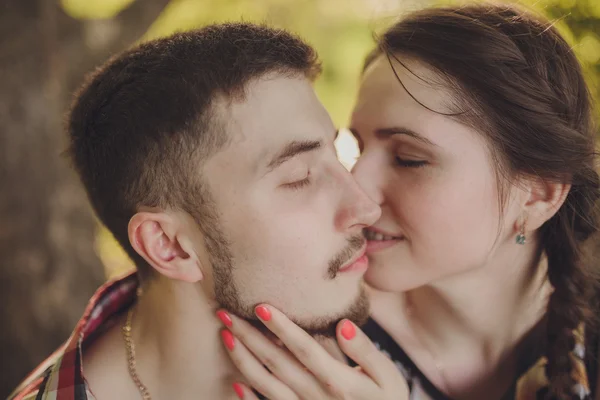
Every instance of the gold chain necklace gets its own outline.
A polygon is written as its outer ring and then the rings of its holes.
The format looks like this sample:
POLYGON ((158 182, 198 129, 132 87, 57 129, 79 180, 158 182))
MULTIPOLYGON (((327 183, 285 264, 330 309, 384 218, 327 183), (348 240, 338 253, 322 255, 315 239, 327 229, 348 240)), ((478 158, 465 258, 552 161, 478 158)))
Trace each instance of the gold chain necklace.
POLYGON ((129 373, 133 381, 136 385, 143 400, 151 400, 150 394, 146 386, 142 382, 136 370, 135 347, 131 332, 132 332, 132 319, 134 307, 132 306, 128 312, 126 322, 122 329, 123 337, 124 338, 127 355, 128 367, 129 373))

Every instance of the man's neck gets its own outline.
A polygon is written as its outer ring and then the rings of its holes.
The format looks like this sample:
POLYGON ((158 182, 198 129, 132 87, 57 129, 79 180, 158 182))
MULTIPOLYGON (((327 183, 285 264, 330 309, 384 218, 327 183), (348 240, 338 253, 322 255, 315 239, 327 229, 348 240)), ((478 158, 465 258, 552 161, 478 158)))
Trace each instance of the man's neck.
POLYGON ((230 385, 236 375, 235 368, 230 362, 220 338, 220 331, 223 327, 215 315, 216 303, 206 296, 198 284, 192 284, 158 278, 149 282, 134 311, 132 323, 132 335, 135 343, 136 361, 139 375, 155 399, 178 398, 221 398, 226 399, 234 395, 230 385))

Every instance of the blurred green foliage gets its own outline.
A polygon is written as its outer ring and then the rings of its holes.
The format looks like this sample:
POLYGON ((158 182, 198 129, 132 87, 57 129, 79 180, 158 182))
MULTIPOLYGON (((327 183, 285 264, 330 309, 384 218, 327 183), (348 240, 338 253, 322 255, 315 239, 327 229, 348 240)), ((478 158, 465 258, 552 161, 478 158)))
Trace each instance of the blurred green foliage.
POLYGON ((113 17, 136 0, 94 0, 90 1, 80 0, 60 0, 62 7, 68 15, 76 19, 109 19, 113 17))

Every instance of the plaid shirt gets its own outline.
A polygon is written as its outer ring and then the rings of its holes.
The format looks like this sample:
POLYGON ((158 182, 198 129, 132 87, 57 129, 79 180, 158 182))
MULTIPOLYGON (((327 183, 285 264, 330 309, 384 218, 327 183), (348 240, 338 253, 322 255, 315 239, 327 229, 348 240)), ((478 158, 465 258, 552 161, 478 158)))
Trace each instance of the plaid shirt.
POLYGON ((87 342, 100 335, 106 330, 115 324, 117 318, 134 303, 139 282, 136 273, 131 273, 126 276, 106 283, 92 297, 83 315, 71 336, 64 345, 33 371, 7 400, 91 400, 95 399, 84 377, 82 366, 82 349, 87 342))

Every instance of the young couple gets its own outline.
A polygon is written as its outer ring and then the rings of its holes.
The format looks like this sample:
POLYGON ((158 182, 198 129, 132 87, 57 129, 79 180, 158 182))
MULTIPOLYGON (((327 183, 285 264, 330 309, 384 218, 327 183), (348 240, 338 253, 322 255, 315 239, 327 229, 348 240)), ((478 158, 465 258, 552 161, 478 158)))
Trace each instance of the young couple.
POLYGON ((286 31, 242 23, 222 24, 149 42, 118 55, 93 74, 76 97, 69 119, 70 153, 96 213, 137 264, 137 273, 104 285, 94 297, 71 338, 13 394, 12 399, 256 399, 260 394, 272 400, 543 399, 592 399, 597 395, 598 336, 590 320, 598 288, 590 263, 583 258, 583 244, 598 227, 592 213, 600 192, 596 169, 591 101, 578 61, 552 24, 507 6, 469 5, 458 8, 429 8, 404 17, 383 34, 365 62, 358 96, 349 126, 360 145, 361 155, 351 174, 337 160, 334 145, 336 129, 310 86, 320 69, 314 49, 286 31))

